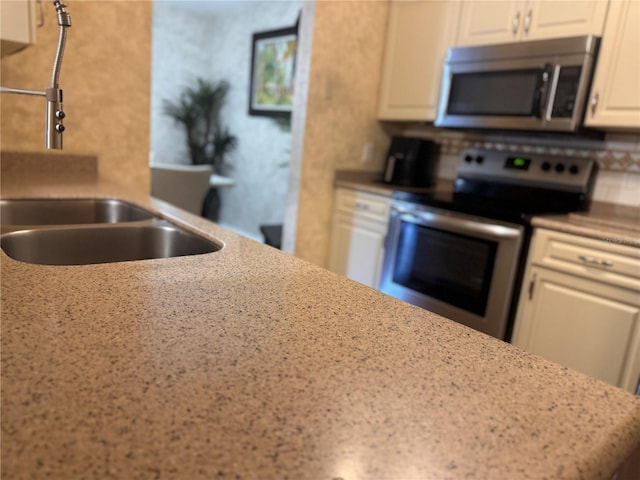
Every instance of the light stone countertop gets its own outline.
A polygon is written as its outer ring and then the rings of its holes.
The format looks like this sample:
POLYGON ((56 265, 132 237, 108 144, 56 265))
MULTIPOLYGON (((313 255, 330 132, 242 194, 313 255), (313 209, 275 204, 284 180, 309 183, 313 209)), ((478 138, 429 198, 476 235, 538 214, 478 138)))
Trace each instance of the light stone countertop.
POLYGON ((594 202, 588 211, 572 213, 565 215, 541 216, 532 218, 532 226, 550 229, 601 240, 640 248, 640 208, 599 202, 594 202))
POLYGON ((454 322, 392 298, 146 196, 130 194, 115 185, 96 183, 3 187, 2 197, 113 197, 127 199, 225 244, 220 252, 189 257, 82 266, 44 266, 16 262, 0 252, 2 291, 2 424, 1 453, 3 478, 320 479, 521 479, 564 478, 607 479, 625 458, 640 447, 640 398, 530 354, 454 322))

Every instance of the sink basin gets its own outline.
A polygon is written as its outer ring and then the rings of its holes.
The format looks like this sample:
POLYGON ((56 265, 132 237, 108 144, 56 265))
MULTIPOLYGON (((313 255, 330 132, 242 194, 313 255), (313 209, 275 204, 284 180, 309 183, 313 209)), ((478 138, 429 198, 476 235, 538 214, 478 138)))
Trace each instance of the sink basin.
POLYGON ((0 237, 0 244, 5 253, 13 259, 29 263, 47 265, 80 265, 163 258, 210 253, 221 249, 222 245, 191 233, 164 221, 158 223, 114 226, 102 225, 20 230, 5 234, 0 237))
POLYGON ((107 199, 13 199, 9 200, 0 200, 0 222, 4 225, 62 225, 130 222, 145 220, 153 218, 152 214, 132 204, 121 200, 107 199))

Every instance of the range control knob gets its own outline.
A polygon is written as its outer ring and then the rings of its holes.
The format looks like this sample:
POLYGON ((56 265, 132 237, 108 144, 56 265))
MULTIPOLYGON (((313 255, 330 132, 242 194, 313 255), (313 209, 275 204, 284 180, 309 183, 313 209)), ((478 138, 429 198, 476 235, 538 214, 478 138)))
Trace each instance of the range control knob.
POLYGON ((563 173, 565 170, 565 165, 562 163, 557 163, 555 166, 555 171, 559 173, 563 173))
POLYGON ((64 111, 60 110, 59 110, 55 112, 55 117, 61 120, 65 118, 66 115, 64 111))
POLYGON ((574 175, 578 174, 579 172, 579 168, 578 166, 574 164, 575 165, 571 165, 570 169, 569 167, 569 172, 574 175))
POLYGON ((477 155, 479 156, 476 156, 475 160, 477 164, 482 164, 484 161, 484 157, 481 155, 477 155))
POLYGON ((471 155, 467 154, 468 155, 465 155, 464 159, 466 163, 471 163, 473 161, 473 157, 471 155))
POLYGON ((542 163, 541 168, 542 170, 546 172, 550 170, 551 168, 551 164, 548 162, 546 161, 542 163))

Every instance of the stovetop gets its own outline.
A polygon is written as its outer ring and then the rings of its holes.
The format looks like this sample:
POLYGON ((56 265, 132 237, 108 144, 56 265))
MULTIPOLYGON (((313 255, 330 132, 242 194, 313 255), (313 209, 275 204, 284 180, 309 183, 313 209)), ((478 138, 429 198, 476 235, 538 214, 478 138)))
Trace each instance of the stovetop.
POLYGON ((535 215, 556 214, 584 211, 588 209, 595 172, 595 162, 589 159, 572 159, 553 157, 546 155, 520 155, 510 152, 470 149, 464 152, 457 169, 457 177, 454 182, 441 184, 426 192, 395 191, 392 196, 393 200, 413 203, 441 209, 520 224, 528 224, 531 217, 535 215))

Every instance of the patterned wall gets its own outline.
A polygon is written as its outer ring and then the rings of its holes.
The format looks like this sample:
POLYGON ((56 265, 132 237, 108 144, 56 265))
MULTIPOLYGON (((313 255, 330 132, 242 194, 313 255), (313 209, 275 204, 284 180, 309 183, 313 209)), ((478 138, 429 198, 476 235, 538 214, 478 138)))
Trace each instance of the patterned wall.
POLYGON ((175 98, 183 87, 193 83, 198 76, 214 80, 226 79, 231 85, 223 117, 231 132, 238 137, 238 147, 227 157, 232 168, 222 173, 233 178, 236 185, 220 189, 222 205, 219 223, 246 235, 260 239, 259 225, 283 223, 286 200, 292 134, 269 117, 248 116, 248 98, 252 33, 293 26, 299 14, 302 2, 294 1, 264 1, 222 2, 211 5, 212 9, 197 11, 186 10, 179 2, 155 1, 154 14, 152 112, 152 161, 180 163, 189 163, 184 132, 162 113, 162 100, 175 98))
POLYGON ((599 201, 640 207, 640 135, 624 133, 609 133, 602 139, 597 140, 566 137, 562 138, 488 135, 462 133, 422 126, 407 127, 401 134, 432 139, 441 145, 440 175, 446 178, 455 178, 455 165, 462 151, 467 148, 485 148, 512 151, 550 154, 560 156, 590 158, 595 160, 599 167, 593 194, 593 198, 599 201))
POLYGON ((290 199, 290 203, 297 201, 296 224, 288 227, 295 236, 295 255, 322 266, 326 266, 330 241, 334 175, 337 169, 382 170, 383 149, 388 147, 388 135, 376 118, 378 92, 383 53, 388 3, 376 1, 340 2, 322 0, 316 2, 313 23, 313 39, 308 77, 308 91, 301 157, 293 160, 300 163, 299 188, 297 199, 290 199), (368 143, 372 144, 375 152, 371 162, 366 164, 362 162, 363 147, 368 143))
MULTIPOLYGON (((64 92, 65 126, 63 153, 94 154, 99 157, 99 175, 144 193, 149 191, 149 171, 148 167, 151 27, 152 7, 150 2, 109 2, 88 0, 70 2, 68 9, 72 19, 72 26, 69 30, 59 83, 64 92)), ((37 44, 1 59, 2 86, 41 90, 49 85, 58 37, 58 28, 55 11, 51 2, 43 2, 45 25, 37 30, 37 44)), ((2 149, 26 152, 46 152, 53 155, 60 152, 44 150, 43 137, 45 103, 42 98, 3 94, 1 110, 2 149)))

